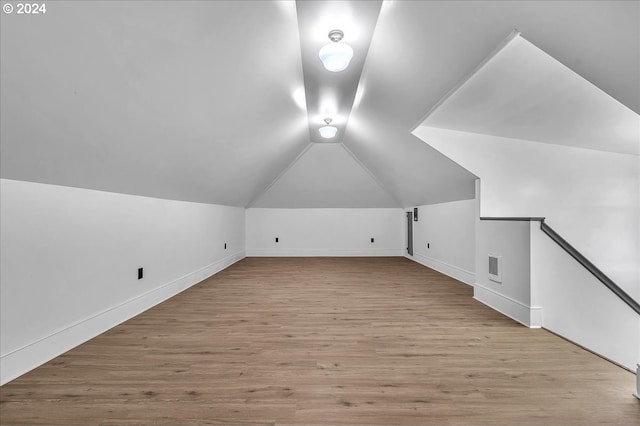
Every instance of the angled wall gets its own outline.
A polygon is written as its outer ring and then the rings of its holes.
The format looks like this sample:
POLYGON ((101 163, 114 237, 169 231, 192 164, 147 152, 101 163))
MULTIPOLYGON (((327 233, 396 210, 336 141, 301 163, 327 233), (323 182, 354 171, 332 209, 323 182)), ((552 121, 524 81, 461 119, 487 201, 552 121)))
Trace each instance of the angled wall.
POLYGON ((406 257, 470 285, 476 283, 475 246, 476 237, 475 232, 476 203, 474 199, 435 204, 418 206, 418 220, 412 223, 413 231, 413 256, 407 255, 406 257))
POLYGON ((267 208, 379 208, 400 207, 400 203, 380 185, 374 176, 341 144, 320 144, 314 143, 309 146, 288 168, 251 203, 250 207, 267 208))

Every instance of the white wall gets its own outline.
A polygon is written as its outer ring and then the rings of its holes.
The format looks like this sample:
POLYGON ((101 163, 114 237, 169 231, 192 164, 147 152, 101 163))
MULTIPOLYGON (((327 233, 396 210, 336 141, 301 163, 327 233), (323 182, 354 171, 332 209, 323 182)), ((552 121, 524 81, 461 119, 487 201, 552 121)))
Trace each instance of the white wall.
POLYGON ((531 231, 531 284, 533 304, 543 307, 543 326, 581 345, 634 371, 640 359, 638 348, 640 344, 640 317, 546 235, 537 227, 531 231))
POLYGON ((540 327, 542 323, 542 308, 532 305, 531 274, 531 229, 539 226, 539 222, 495 220, 480 220, 480 205, 481 201, 480 180, 476 180, 476 248, 475 252, 476 272, 476 282, 474 286, 474 298, 496 310, 529 327, 540 327), (489 278, 489 255, 501 257, 501 262, 499 266, 501 274, 499 283, 489 278))
MULTIPOLYGON (((481 215, 502 217, 525 216, 543 216, 553 228, 636 300, 640 299, 640 256, 638 236, 640 225, 640 163, 637 155, 621 154, 432 128, 421 127, 414 133, 478 176, 481 182, 481 215)), ((575 264, 575 260, 561 250, 549 250, 548 237, 536 227, 531 229, 531 281, 532 307, 542 307, 542 323, 544 327, 632 369, 640 359, 640 318, 629 314, 629 309, 601 284, 575 264)))
POLYGON ((475 226, 476 206, 475 199, 444 203, 418 206, 418 221, 413 221, 413 241, 414 255, 407 257, 468 284, 473 285, 475 281, 475 238, 475 226))
POLYGON ((503 296, 529 307, 531 302, 530 279, 530 223, 517 221, 478 221, 478 230, 476 264, 476 285, 491 291, 498 292, 503 296), (489 278, 488 261, 489 255, 501 256, 501 282, 497 282, 489 278))
POLYGON ((245 231, 245 213, 243 208, 175 201, 2 179, 0 188, 1 258, 0 313, 1 379, 4 383, 179 292, 244 257, 245 231), (144 279, 137 280, 138 267, 144 267, 144 279))
POLYGON ((404 213, 402 209, 394 208, 375 209, 371 208, 348 208, 288 209, 252 208, 246 210, 247 232, 246 248, 248 256, 400 256, 404 254, 403 233, 404 213), (280 242, 274 242, 277 236, 280 242), (374 243, 369 242, 374 237, 374 243))
POLYGON ((638 156, 570 147, 440 129, 420 127, 414 132, 421 138, 481 178, 481 216, 539 216, 547 218, 547 223, 551 226, 630 294, 640 299, 640 254, 637 241, 640 224, 640 165, 638 156))

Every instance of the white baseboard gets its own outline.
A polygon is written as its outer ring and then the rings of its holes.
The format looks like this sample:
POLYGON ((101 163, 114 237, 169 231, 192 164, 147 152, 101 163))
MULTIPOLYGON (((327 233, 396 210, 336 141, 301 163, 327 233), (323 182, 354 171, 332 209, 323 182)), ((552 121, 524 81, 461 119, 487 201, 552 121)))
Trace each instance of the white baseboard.
POLYGON ((104 332, 170 298, 209 277, 219 272, 245 257, 245 251, 240 251, 204 267, 113 307, 104 310, 90 317, 84 319, 20 348, 6 354, 0 357, 0 386, 8 382, 104 332))
POLYGON ((435 270, 464 283, 473 286, 475 282, 475 273, 433 258, 415 252, 413 256, 405 255, 405 257, 427 267, 435 270))
POLYGON ((403 256, 403 249, 285 249, 275 249, 247 249, 247 257, 344 257, 348 256, 355 257, 394 257, 403 256))
POLYGON ((542 328, 543 324, 543 309, 542 307, 532 306, 533 307, 529 307, 530 311, 530 322, 528 326, 528 327, 533 328, 542 328))
POLYGON ((531 307, 476 283, 474 286, 474 299, 530 328, 538 328, 542 327, 542 317, 543 311, 541 307, 531 307))

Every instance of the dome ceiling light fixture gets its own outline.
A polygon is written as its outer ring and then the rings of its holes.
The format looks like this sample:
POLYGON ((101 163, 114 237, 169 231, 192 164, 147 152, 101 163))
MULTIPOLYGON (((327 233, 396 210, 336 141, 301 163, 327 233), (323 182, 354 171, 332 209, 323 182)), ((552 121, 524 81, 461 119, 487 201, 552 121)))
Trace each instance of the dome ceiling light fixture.
POLYGON ((353 51, 352 47, 344 42, 340 43, 344 36, 344 33, 338 29, 334 29, 329 32, 328 36, 331 41, 332 42, 322 47, 319 52, 319 57, 326 70, 333 72, 339 72, 345 70, 348 66, 353 56, 353 51))
POLYGON ((319 132, 322 137, 327 139, 335 137, 336 134, 338 129, 335 127, 329 125, 332 121, 332 119, 330 118, 325 118, 324 121, 327 124, 319 129, 319 132))

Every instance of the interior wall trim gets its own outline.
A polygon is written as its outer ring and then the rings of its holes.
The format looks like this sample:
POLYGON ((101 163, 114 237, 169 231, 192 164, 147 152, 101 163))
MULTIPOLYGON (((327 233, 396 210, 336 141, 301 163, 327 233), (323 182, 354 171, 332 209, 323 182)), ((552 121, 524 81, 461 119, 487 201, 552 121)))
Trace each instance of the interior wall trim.
POLYGON ((247 257, 344 257, 376 257, 401 257, 404 253, 403 249, 390 248, 354 249, 290 249, 284 248, 282 249, 275 248, 271 249, 247 249, 246 253, 247 257))
POLYGON ((474 286, 474 299, 501 313, 506 316, 530 328, 541 328, 543 320, 543 307, 530 306, 476 283, 474 286))
POLYGON ((475 282, 475 272, 469 271, 459 267, 437 259, 414 252, 414 256, 404 256, 407 258, 427 267, 435 270, 464 283, 473 286, 475 282))
POLYGON ((245 257, 245 251, 239 251, 219 260, 117 305, 106 309, 72 324, 0 357, 0 385, 3 385, 71 349, 168 299, 232 265, 245 257))

